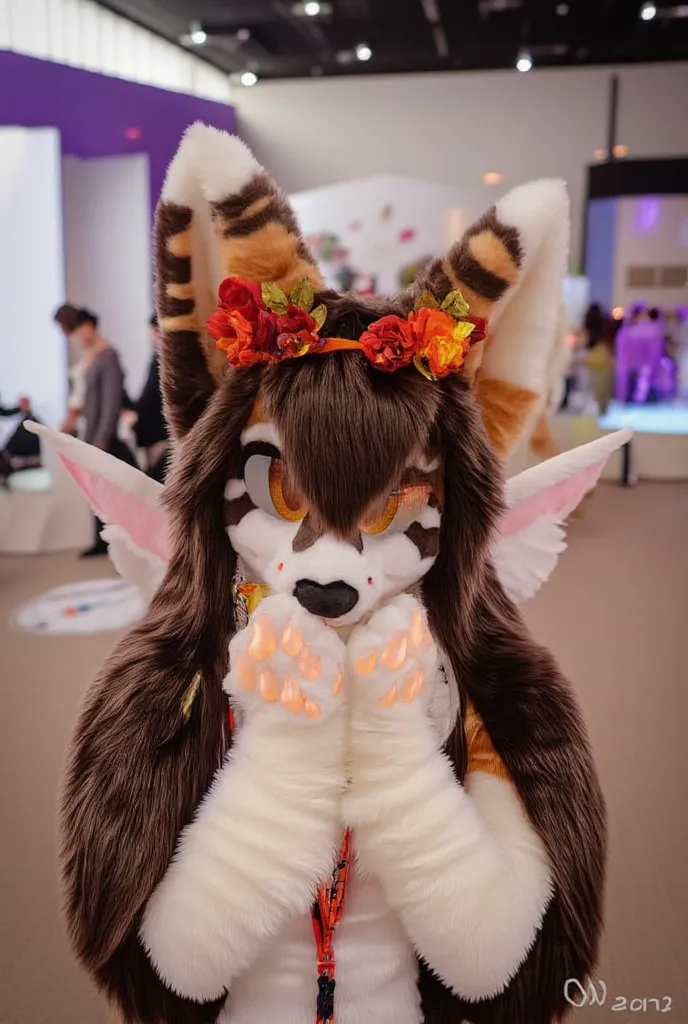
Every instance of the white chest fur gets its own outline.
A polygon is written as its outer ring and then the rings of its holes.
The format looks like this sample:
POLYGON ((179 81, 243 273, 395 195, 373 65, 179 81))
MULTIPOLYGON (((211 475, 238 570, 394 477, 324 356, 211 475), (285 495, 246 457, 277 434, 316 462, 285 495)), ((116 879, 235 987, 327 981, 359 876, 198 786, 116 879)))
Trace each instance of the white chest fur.
MULTIPOLYGON (((374 1024, 392 1020, 397 1024, 421 1024, 421 1015, 417 985, 417 963, 414 951, 396 916, 388 907, 380 884, 374 879, 364 877, 357 868, 351 877, 345 914, 339 926, 335 940, 336 972, 335 1009, 337 1024, 374 1024)), ((253 966, 233 983, 231 993, 218 1024, 266 1024, 275 1020, 283 1024, 314 1024, 317 990, 317 969, 314 937, 310 917, 306 916, 290 924, 266 946, 263 954, 253 966)))

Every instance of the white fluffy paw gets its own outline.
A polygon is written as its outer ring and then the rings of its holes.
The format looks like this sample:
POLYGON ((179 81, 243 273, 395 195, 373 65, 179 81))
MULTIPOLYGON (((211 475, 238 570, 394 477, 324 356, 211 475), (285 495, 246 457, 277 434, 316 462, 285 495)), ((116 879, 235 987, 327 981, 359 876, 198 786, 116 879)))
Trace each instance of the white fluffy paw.
POLYGON ((359 706, 364 704, 385 711, 400 709, 422 700, 424 706, 437 673, 438 652, 428 628, 425 610, 413 596, 402 594, 373 614, 369 622, 353 633, 347 646, 347 668, 353 687, 355 703, 359 706))
POLYGON ((263 600, 245 628, 230 641, 230 670, 224 685, 233 702, 241 707, 248 716, 270 709, 302 719, 319 720, 340 705, 343 676, 344 646, 334 631, 309 613, 290 595, 272 595, 263 600))

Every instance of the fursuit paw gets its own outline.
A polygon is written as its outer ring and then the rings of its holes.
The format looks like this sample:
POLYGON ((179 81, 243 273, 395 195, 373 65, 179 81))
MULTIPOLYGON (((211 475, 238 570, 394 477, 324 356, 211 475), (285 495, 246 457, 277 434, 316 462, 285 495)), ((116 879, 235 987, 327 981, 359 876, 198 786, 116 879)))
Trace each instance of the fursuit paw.
POLYGON ((271 711, 297 720, 318 720, 328 715, 342 703, 344 646, 334 631, 308 612, 290 595, 272 595, 263 600, 245 629, 235 636, 230 643, 230 671, 223 684, 232 701, 249 717, 271 711))
POLYGON ((391 714, 420 703, 425 707, 438 672, 438 652, 429 630, 425 612, 421 604, 410 595, 402 594, 374 613, 369 622, 354 631, 347 646, 347 671, 352 684, 354 706, 359 712, 365 708, 381 713, 391 714))

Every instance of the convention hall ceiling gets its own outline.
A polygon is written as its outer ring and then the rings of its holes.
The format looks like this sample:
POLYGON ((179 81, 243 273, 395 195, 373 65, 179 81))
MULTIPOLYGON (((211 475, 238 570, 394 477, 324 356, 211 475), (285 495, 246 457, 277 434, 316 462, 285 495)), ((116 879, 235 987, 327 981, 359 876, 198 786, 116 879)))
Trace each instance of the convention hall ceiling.
POLYGON ((173 41, 185 45, 212 64, 232 75, 251 70, 264 79, 373 73, 510 68, 525 54, 537 66, 561 67, 595 64, 649 62, 685 59, 688 54, 688 3, 670 5, 669 0, 546 0, 307 0, 100 0, 107 7, 173 41))

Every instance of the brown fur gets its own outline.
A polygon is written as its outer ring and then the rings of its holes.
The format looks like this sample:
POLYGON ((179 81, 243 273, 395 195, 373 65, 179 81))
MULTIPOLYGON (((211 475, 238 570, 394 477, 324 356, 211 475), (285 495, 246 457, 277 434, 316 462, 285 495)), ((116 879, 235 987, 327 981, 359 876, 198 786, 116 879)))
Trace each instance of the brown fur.
POLYGON ((136 935, 145 903, 169 864, 180 830, 189 822, 220 761, 224 744, 225 699, 220 684, 227 667, 227 642, 234 629, 231 588, 236 559, 227 538, 222 518, 223 492, 229 474, 239 472, 239 434, 255 399, 259 381, 254 373, 232 373, 190 435, 165 490, 175 548, 169 570, 144 619, 118 645, 87 695, 70 754, 61 809, 63 877, 70 934, 76 951, 104 989, 119 1001, 126 1021, 141 1024, 202 1024, 216 1017, 216 1007, 204 1009, 167 991, 157 978, 136 935), (182 711, 183 697, 196 671, 202 672, 202 682, 186 723, 182 711))
MULTIPOLYGON (((595 961, 601 918, 605 839, 604 810, 585 732, 571 693, 550 655, 532 640, 516 608, 506 598, 491 566, 491 545, 502 511, 503 480, 470 386, 458 376, 431 383, 412 369, 389 375, 375 371, 359 352, 304 358, 266 370, 229 371, 215 391, 197 333, 165 337, 163 372, 167 411, 176 433, 186 439, 177 450, 165 498, 171 520, 174 557, 145 617, 117 647, 86 698, 70 753, 62 807, 62 856, 67 915, 73 945, 102 988, 120 1004, 127 1024, 206 1024, 217 1019, 218 1004, 203 1007, 172 994, 157 978, 137 937, 143 908, 170 863, 178 837, 206 791, 227 745, 226 704, 220 683, 227 667, 227 644, 235 628, 231 594, 236 560, 225 531, 224 485, 240 473, 240 433, 255 409, 259 389, 284 442, 283 457, 321 526, 348 537, 371 502, 397 482, 411 454, 431 447, 443 469, 439 556, 420 585, 433 633, 449 658, 464 699, 470 700, 549 854, 556 891, 534 946, 514 980, 499 997, 470 1005, 455 996, 421 964, 421 990, 426 1024, 548 1024, 565 1011, 564 982, 569 977, 584 979, 595 961), (196 671, 203 678, 186 721, 184 699, 196 671)), ((397 302, 365 301, 323 293, 328 310, 326 333, 355 339, 374 318, 408 307, 409 294, 397 302)), ((162 284, 188 282, 186 258, 166 243, 184 229, 185 210, 165 204, 159 213, 158 240, 162 284)), ((463 722, 458 721, 446 748, 459 781, 465 777, 468 755, 463 722)), ((491 225, 502 249, 517 264, 516 240, 491 225)), ((233 213, 237 217, 269 192, 253 191, 233 213)), ((441 283, 444 270, 435 265, 426 280, 441 283)))
POLYGON ((180 298, 179 288, 191 284, 191 238, 190 227, 193 215, 191 209, 162 201, 157 210, 155 237, 156 263, 156 301, 162 336, 161 378, 168 422, 175 436, 180 439, 187 433, 206 408, 215 388, 215 382, 205 355, 204 344, 193 298, 180 298))
POLYGON ((497 379, 484 378, 478 375, 475 387, 476 399, 480 407, 489 438, 494 449, 498 456, 503 459, 507 457, 528 421, 539 399, 538 395, 531 391, 497 379))

